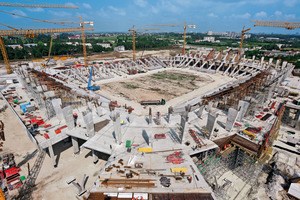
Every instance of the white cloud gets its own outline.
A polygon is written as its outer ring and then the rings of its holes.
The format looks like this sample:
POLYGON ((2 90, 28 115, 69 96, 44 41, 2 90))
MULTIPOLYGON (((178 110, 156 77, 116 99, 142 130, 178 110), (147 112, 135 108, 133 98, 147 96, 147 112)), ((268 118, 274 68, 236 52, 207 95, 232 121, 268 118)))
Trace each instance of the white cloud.
POLYGON ((62 11, 51 11, 53 10, 49 11, 49 13, 56 17, 63 18, 68 17, 72 17, 72 14, 68 12, 62 11))
POLYGON ((27 8, 28 11, 33 12, 43 12, 46 11, 42 8, 27 8))
POLYGON ((285 17, 285 19, 289 20, 296 19, 296 15, 294 14, 288 14, 284 15, 285 17))
POLYGON ((282 14, 282 12, 280 11, 275 11, 275 15, 277 16, 281 16, 282 14))
POLYGON ((251 17, 251 14, 247 13, 243 14, 239 14, 241 15, 237 14, 233 14, 229 17, 234 18, 243 19, 247 19, 251 17))
POLYGON ((283 2, 285 6, 289 7, 293 7, 297 5, 296 4, 300 3, 299 2, 298 0, 284 0, 284 2, 283 2))
POLYGON ((257 18, 266 18, 267 17, 267 13, 263 11, 256 13, 255 16, 257 18))
POLYGON ((91 9, 92 8, 90 4, 86 3, 83 3, 83 7, 89 9, 91 9))
POLYGON ((112 6, 109 6, 108 8, 113 11, 116 12, 114 13, 122 16, 125 16, 126 14, 126 12, 122 9, 117 8, 112 6))
POLYGON ((98 13, 99 16, 102 17, 109 17, 109 16, 106 11, 102 8, 101 8, 98 13))
MULTIPOLYGON (((19 15, 26 16, 28 15, 24 12, 20 10, 14 10, 11 12, 19 15)), ((16 19, 21 17, 13 15, 13 18, 17 18, 16 19)))
POLYGON ((213 13, 211 13, 207 15, 210 17, 217 18, 219 16, 213 13))
POLYGON ((142 7, 146 7, 147 5, 147 1, 145 0, 134 0, 134 2, 137 6, 142 7))
POLYGON ((167 11, 170 11, 174 13, 180 13, 182 10, 181 11, 180 7, 176 6, 173 1, 165 0, 163 0, 160 2, 161 6, 160 4, 161 8, 162 8, 167 11))
POLYGON ((152 6, 151 9, 152 12, 156 14, 160 11, 159 10, 157 7, 152 6))
POLYGON ((71 2, 68 2, 64 5, 71 6, 77 6, 75 4, 71 2))

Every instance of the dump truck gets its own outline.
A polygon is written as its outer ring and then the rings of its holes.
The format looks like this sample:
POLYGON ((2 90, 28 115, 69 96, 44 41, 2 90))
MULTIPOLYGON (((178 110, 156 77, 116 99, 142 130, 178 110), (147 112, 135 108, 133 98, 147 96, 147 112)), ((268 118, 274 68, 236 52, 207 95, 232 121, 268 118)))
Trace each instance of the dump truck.
POLYGON ((159 100, 147 101, 143 101, 142 100, 141 105, 165 105, 166 101, 163 99, 159 100))

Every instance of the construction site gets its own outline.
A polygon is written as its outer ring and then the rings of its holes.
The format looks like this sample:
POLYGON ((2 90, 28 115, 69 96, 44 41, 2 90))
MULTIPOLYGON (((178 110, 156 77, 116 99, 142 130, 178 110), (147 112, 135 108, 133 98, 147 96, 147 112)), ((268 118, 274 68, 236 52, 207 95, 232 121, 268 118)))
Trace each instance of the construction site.
MULTIPOLYGON (((185 45, 186 28, 195 28, 195 25, 177 25, 184 28, 184 40, 181 52, 174 56, 169 53, 141 57, 135 50, 135 31, 148 31, 157 29, 128 29, 133 35, 133 50, 128 58, 118 58, 91 60, 86 53, 85 45, 83 45, 83 57, 67 57, 51 59, 51 44, 48 58, 44 60, 9 62, 2 37, 14 35, 24 36, 79 31, 82 35, 82 43, 85 43, 84 31, 92 31, 91 22, 84 22, 81 17, 80 27, 72 29, 6 30, 0 32, 0 44, 4 62, 1 66, 0 86, 1 102, 0 113, 2 125, 6 139, 1 136, 3 149, 1 158, 3 163, 0 174, 2 191, 0 199, 75 199, 98 200, 110 199, 187 200, 197 199, 201 200, 278 199, 299 199, 300 147, 300 98, 300 78, 292 75, 295 65, 281 60, 248 59, 243 54, 243 36, 249 29, 242 29, 240 47, 236 50, 229 49, 220 51, 212 50, 194 49, 186 50, 185 45)), ((282 22, 281 26, 290 29, 300 28, 298 24, 287 24, 282 22)), ((263 22, 256 22, 255 26, 264 26, 263 22)), ((279 26, 271 23, 265 22, 269 26, 279 26)))

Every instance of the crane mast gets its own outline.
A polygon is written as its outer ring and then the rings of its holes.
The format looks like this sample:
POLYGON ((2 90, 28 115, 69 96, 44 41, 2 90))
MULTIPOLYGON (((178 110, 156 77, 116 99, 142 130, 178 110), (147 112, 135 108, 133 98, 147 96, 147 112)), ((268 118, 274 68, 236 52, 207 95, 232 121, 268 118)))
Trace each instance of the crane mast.
POLYGON ((133 25, 133 28, 128 30, 129 32, 130 30, 133 34, 133 60, 137 59, 136 58, 135 51, 135 37, 136 31, 142 31, 157 30, 162 30, 159 28, 145 29, 135 29, 135 25, 133 25))
POLYGON ((191 28, 196 28, 196 25, 188 25, 187 26, 186 21, 184 21, 184 25, 169 25, 155 24, 151 24, 147 26, 163 26, 178 27, 183 27, 184 29, 184 39, 182 52, 183 56, 185 54, 185 50, 186 36, 186 32, 188 27, 191 28))
POLYGON ((82 20, 82 18, 80 15, 79 17, 81 21, 80 25, 81 29, 82 37, 83 50, 84 58, 84 63, 85 67, 88 67, 87 56, 85 41, 85 40, 84 25, 82 24, 84 24, 82 20))

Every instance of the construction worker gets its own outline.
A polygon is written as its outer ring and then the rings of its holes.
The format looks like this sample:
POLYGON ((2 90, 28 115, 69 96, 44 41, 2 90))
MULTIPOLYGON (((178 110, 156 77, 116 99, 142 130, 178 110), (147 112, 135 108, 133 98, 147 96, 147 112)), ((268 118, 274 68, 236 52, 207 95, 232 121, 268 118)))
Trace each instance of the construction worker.
POLYGON ((74 113, 73 115, 75 128, 77 125, 77 121, 78 117, 77 113, 74 113))

